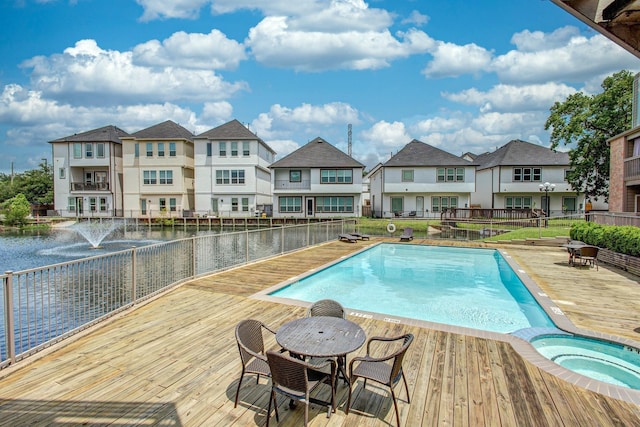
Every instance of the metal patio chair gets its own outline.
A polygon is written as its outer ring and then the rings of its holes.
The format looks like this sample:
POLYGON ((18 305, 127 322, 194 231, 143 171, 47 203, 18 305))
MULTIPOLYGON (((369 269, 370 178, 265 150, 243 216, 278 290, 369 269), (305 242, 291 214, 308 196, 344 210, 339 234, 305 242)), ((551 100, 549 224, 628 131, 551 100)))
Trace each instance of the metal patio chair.
POLYGON ((363 357, 356 357, 352 359, 349 365, 349 377, 351 381, 345 413, 349 413, 353 385, 358 378, 364 378, 364 388, 368 379, 389 387, 393 401, 396 415, 397 425, 400 426, 400 419, 396 396, 394 392, 395 385, 402 379, 404 383, 407 396, 407 403, 410 403, 409 392, 407 382, 402 369, 402 362, 407 350, 414 338, 413 334, 406 334, 396 337, 371 337, 367 342, 367 355, 363 357), (401 347, 395 351, 381 357, 376 357, 372 356, 372 343, 386 343, 399 342, 402 341, 401 347))
POLYGON ((237 407, 239 393, 244 375, 247 374, 257 374, 257 379, 256 384, 259 383, 260 376, 270 377, 271 373, 265 352, 263 336, 262 331, 263 329, 275 335, 275 332, 258 320, 250 319, 239 321, 235 329, 235 333, 242 364, 242 371, 238 383, 235 399, 234 408, 237 407))
POLYGON ((342 305, 337 301, 329 299, 325 299, 314 302, 307 311, 307 317, 318 316, 324 316, 333 317, 346 318, 346 313, 342 305))
POLYGON ((272 381, 272 388, 268 408, 266 425, 269 426, 272 402, 275 408, 276 418, 279 421, 276 397, 277 392, 291 398, 290 407, 293 407, 293 400, 302 401, 305 405, 304 426, 307 426, 308 418, 309 404, 313 403, 328 407, 327 418, 335 411, 335 389, 336 361, 327 358, 322 364, 311 364, 283 353, 269 350, 267 354, 268 363, 271 369, 272 381), (323 383, 329 384, 331 389, 331 402, 325 402, 310 397, 310 393, 323 383))

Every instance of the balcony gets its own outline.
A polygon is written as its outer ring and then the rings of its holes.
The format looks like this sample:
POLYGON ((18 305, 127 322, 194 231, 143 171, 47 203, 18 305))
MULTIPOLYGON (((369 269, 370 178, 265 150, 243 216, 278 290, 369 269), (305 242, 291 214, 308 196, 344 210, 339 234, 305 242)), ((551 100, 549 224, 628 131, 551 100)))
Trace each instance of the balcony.
POLYGON ((274 191, 289 190, 310 190, 311 186, 310 180, 305 180, 298 182, 291 182, 287 180, 275 180, 275 186, 274 191))
POLYGON ((624 160, 624 180, 629 181, 640 180, 640 157, 633 157, 624 160))
POLYGON ((99 183, 71 183, 71 191, 109 191, 109 182, 101 182, 99 183))

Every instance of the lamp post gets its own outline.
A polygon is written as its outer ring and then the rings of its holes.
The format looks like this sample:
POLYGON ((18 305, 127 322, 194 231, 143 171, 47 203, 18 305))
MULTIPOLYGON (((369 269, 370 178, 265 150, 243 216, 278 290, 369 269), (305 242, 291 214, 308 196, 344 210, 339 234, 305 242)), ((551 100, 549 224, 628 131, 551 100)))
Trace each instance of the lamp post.
POLYGON ((543 183, 545 184, 540 184, 539 187, 539 191, 544 192, 545 192, 546 205, 546 209, 545 216, 549 216, 550 208, 550 204, 549 191, 553 192, 555 189, 555 184, 551 184, 548 182, 543 183))

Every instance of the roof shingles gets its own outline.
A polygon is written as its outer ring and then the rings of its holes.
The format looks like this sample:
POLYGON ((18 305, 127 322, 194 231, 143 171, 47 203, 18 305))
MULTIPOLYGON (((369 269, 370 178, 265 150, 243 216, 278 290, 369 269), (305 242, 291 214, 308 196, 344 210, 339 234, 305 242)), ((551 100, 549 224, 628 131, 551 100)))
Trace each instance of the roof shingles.
POLYGON ((348 168, 364 168, 363 164, 355 160, 323 139, 318 137, 281 159, 273 163, 269 168, 289 168, 293 167, 316 168, 325 167, 348 168))

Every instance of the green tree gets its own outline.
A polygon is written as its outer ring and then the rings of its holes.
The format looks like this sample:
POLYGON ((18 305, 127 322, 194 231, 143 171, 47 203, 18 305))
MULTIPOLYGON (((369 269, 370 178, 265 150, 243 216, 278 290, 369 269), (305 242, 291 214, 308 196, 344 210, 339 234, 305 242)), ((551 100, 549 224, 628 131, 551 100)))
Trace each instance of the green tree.
POLYGON ((30 204, 26 197, 20 193, 10 200, 8 204, 8 208, 5 215, 5 224, 13 226, 22 226, 26 224, 28 215, 30 214, 30 204))
POLYGON ((29 202, 36 204, 49 204, 53 203, 53 168, 45 162, 42 162, 37 169, 29 170, 22 173, 15 174, 12 180, 11 176, 4 174, 0 174, 0 204, 15 197, 19 193, 23 194, 29 202))
POLYGON ((550 109, 551 113, 545 124, 545 129, 551 129, 551 148, 555 149, 561 144, 572 147, 569 152, 571 170, 567 178, 574 191, 583 192, 597 200, 601 196, 608 200, 609 191, 608 187, 610 156, 610 150, 606 140, 631 128, 633 73, 624 70, 605 78, 601 85, 603 92, 593 95, 587 95, 581 92, 570 95, 564 102, 556 102, 550 109))

